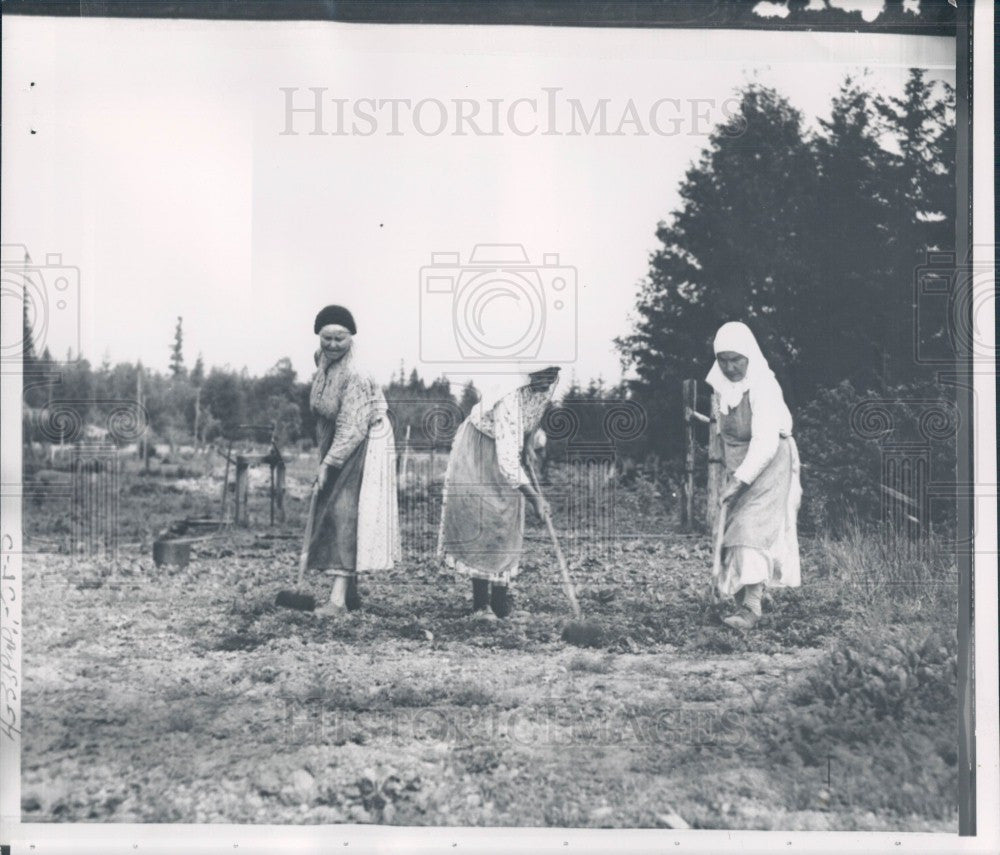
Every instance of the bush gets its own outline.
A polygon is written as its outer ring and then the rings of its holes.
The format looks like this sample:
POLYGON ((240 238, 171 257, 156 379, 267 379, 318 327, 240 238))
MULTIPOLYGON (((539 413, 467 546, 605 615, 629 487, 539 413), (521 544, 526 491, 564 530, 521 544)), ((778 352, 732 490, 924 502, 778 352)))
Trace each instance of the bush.
MULTIPOLYGON (((924 453, 930 459, 924 489, 931 481, 954 481, 956 455, 957 411, 941 387, 924 382, 861 394, 846 380, 835 388, 820 391, 796 416, 795 431, 802 461, 803 501, 800 522, 805 530, 839 532, 852 516, 873 520, 881 518, 883 465, 887 452, 908 447, 914 459, 924 453)), ((955 504, 945 502, 933 504, 933 525, 948 531, 954 529, 955 504)), ((922 504, 925 496, 911 494, 911 498, 922 504)))
POLYGON ((956 716, 957 706, 957 640, 954 634, 922 633, 904 631, 891 641, 864 639, 842 643, 793 689, 783 721, 771 725, 765 738, 773 749, 774 762, 815 768, 829 763, 836 772, 837 786, 831 787, 830 798, 845 805, 893 811, 903 816, 916 812, 946 818, 954 813, 957 788, 956 716))

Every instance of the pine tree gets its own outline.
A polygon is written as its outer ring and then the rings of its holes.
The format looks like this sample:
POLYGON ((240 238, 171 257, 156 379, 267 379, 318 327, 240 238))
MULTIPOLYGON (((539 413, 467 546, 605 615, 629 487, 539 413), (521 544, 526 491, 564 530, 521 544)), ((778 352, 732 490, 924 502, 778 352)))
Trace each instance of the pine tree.
POLYGON ((205 369, 202 354, 199 352, 195 364, 190 373, 190 379, 193 385, 197 387, 203 384, 205 377, 205 369))
POLYGON ((887 256, 887 238, 895 230, 890 201, 896 177, 892 155, 881 145, 876 106, 869 90, 849 77, 833 101, 830 118, 820 121, 820 130, 813 140, 817 169, 816 201, 803 250, 812 274, 798 291, 790 320, 798 356, 794 373, 800 398, 810 398, 817 386, 830 387, 847 378, 863 388, 871 388, 880 381, 888 344, 884 333, 898 307, 885 299, 896 286, 895 272, 887 256))
POLYGON ((478 401, 480 396, 471 378, 463 387, 459 405, 464 415, 467 416, 478 401))
POLYGON ((178 316, 175 330, 174 341, 171 350, 170 369, 173 377, 177 378, 185 376, 186 370, 184 366, 183 351, 183 340, 182 317, 178 316))
POLYGON ((638 318, 633 333, 616 341, 625 362, 638 375, 631 388, 652 422, 662 426, 654 440, 676 451, 682 438, 680 390, 682 379, 705 376, 712 359, 711 342, 717 328, 728 319, 749 322, 773 365, 779 372, 795 360, 794 343, 786 334, 797 294, 811 273, 802 251, 804 232, 813 221, 816 164, 803 132, 801 114, 774 90, 752 83, 741 92, 740 112, 713 132, 699 162, 688 170, 679 191, 683 203, 668 222, 660 222, 656 234, 662 245, 651 257, 648 279, 643 283, 637 306, 638 318))
MULTIPOLYGON (((890 199, 895 239, 886 251, 900 285, 886 302, 887 336, 893 357, 889 382, 904 382, 913 378, 919 369, 913 359, 917 332, 909 321, 914 315, 915 270, 925 262, 928 251, 953 249, 955 214, 955 112, 954 89, 946 84, 934 84, 927 80, 924 69, 911 69, 902 97, 879 98, 878 105, 885 132, 898 143, 899 153, 895 157, 897 176, 890 199)), ((941 328, 921 331, 926 335, 946 335, 943 318, 941 328)))
POLYGON ((27 369, 33 367, 37 360, 35 350, 34 339, 29 308, 30 304, 28 299, 23 299, 23 323, 22 346, 22 353, 24 368, 27 369))

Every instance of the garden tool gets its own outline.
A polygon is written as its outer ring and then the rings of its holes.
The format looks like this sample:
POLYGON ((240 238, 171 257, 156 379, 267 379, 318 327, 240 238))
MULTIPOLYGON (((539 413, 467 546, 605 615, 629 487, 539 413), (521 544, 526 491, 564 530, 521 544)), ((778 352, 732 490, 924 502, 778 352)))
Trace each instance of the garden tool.
MULTIPOLYGON (((550 516, 546 516, 545 521, 553 546, 561 572, 564 590, 572 608, 574 619, 564 626, 561 636, 564 641, 581 647, 601 647, 603 640, 603 631, 599 624, 584 620, 569 573, 567 564, 550 516)), ((540 483, 530 455, 524 458, 528 471, 536 491, 542 496, 540 483)))
POLYGON ((319 492, 319 484, 317 480, 312 487, 302 550, 300 556, 296 590, 282 590, 276 595, 275 605, 305 611, 313 611, 316 606, 316 600, 311 594, 303 593, 302 589, 314 524, 319 492))
POLYGON ((728 507, 728 502, 722 502, 717 515, 717 524, 714 543, 710 598, 716 601, 722 598, 718 587, 722 571, 722 554, 728 507))

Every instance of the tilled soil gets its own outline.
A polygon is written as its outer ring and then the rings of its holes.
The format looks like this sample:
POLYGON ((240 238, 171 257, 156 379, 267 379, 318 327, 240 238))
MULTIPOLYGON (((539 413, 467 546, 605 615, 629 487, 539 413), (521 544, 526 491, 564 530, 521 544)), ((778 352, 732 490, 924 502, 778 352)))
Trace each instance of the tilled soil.
MULTIPOLYGON (((605 630, 603 647, 587 651, 566 645, 559 635, 569 616, 553 556, 540 528, 529 529, 524 572, 515 591, 516 613, 503 622, 470 619, 468 583, 439 572, 428 532, 411 536, 406 558, 396 570, 362 580, 363 610, 346 618, 327 618, 274 607, 276 591, 293 585, 302 509, 287 525, 254 531, 236 529, 198 544, 192 564, 182 570, 155 567, 146 551, 124 546, 115 562, 48 553, 25 556, 22 805, 25 821, 333 823, 436 825, 953 830, 945 823, 830 807, 828 769, 786 769, 770 758, 760 735, 778 724, 789 688, 852 619, 824 587, 776 595, 755 632, 747 637, 720 626, 718 609, 703 598, 710 556, 707 538, 672 531, 615 543, 600 554, 569 537, 565 545, 585 613, 605 630)), ((329 594, 329 580, 312 575, 306 587, 321 600, 329 594)))

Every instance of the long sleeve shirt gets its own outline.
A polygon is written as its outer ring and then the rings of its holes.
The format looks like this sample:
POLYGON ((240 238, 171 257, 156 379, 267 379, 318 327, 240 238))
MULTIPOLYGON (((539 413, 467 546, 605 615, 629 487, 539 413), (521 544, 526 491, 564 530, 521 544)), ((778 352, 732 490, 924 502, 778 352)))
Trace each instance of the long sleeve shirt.
POLYGON ((521 462, 526 435, 534 431, 540 423, 551 395, 546 392, 532 392, 528 386, 505 395, 488 411, 484 412, 479 405, 473 408, 469 418, 475 427, 495 440, 498 465, 501 473, 512 487, 532 484, 521 462))
POLYGON ((345 385, 336 418, 332 444, 323 459, 324 464, 341 467, 367 436, 372 421, 380 415, 378 401, 382 392, 368 379, 358 376, 352 376, 345 385))
POLYGON ((777 382, 769 382, 750 389, 749 400, 751 408, 751 439, 744 459, 734 472, 734 477, 746 484, 752 483, 774 457, 778 450, 780 437, 792 435, 792 418, 777 382))

